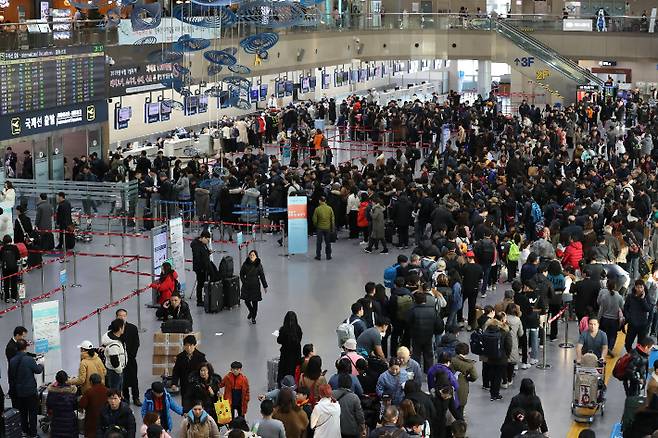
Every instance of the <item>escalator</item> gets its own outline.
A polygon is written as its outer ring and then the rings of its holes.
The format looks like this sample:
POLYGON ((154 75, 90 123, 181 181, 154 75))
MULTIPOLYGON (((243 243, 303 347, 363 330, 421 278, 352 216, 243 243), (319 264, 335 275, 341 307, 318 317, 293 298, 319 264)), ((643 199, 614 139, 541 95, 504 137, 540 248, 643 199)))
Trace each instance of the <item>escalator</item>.
POLYGON ((575 88, 580 85, 596 85, 602 89, 604 81, 586 69, 582 68, 574 61, 560 54, 540 41, 501 19, 495 21, 496 32, 503 37, 517 48, 506 51, 508 62, 513 68, 518 67, 520 72, 537 83, 541 86, 562 96, 563 100, 572 101, 575 97, 575 88), (535 69, 521 68, 529 65, 519 65, 519 59, 526 60, 532 56, 535 69))

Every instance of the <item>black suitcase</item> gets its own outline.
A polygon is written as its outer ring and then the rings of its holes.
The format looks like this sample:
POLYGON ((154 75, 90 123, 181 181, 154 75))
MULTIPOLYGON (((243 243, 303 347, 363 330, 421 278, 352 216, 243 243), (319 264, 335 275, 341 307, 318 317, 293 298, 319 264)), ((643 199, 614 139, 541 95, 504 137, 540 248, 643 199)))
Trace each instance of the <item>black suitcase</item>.
POLYGON ((223 285, 222 281, 207 281, 204 286, 204 311, 207 313, 216 313, 222 310, 224 300, 223 285))
POLYGON ((239 276, 231 276, 223 280, 224 298, 224 307, 231 308, 235 306, 240 304, 240 293, 239 276))
POLYGON ((190 333, 192 330, 192 322, 188 320, 182 319, 174 319, 166 321, 161 323, 161 329, 162 333, 190 333))
POLYGON ((32 244, 32 245, 28 246, 28 252, 27 263, 29 267, 32 267, 40 265, 43 261, 43 254, 40 252, 29 252, 32 251, 37 251, 41 249, 36 245, 32 244))
POLYGON ((8 408, 3 411, 2 418, 1 417, 2 423, 0 431, 2 432, 4 438, 22 438, 22 430, 21 425, 20 412, 16 409, 12 408, 8 408))
POLYGON ((395 226, 393 222, 387 222, 385 226, 385 239, 388 244, 393 244, 393 237, 395 233, 395 226))
POLYGON ((150 231, 154 226, 154 221, 150 219, 152 219, 152 215, 150 210, 145 210, 143 214, 143 219, 144 229, 150 231))
POLYGON ((220 278, 225 279, 234 276, 234 267, 233 258, 230 256, 224 256, 220 262, 218 269, 220 278))
POLYGON ((67 250, 72 250, 75 246, 76 241, 75 236, 75 232, 71 231, 72 232, 67 232, 64 234, 65 246, 67 250))
POLYGON ((55 247, 54 235, 50 232, 42 232, 41 235, 41 248, 44 250, 49 251, 54 249, 55 247))

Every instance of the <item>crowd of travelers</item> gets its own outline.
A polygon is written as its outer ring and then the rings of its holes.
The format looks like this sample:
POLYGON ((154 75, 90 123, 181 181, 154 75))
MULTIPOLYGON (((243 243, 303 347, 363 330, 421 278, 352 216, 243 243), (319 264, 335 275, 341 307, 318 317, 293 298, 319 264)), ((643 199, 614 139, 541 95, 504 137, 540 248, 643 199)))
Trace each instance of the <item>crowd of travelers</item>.
MULTIPOLYGON (((245 419, 250 398, 249 381, 236 361, 224 376, 217 374, 191 334, 185 337, 170 380, 156 381, 141 395, 137 379, 138 332, 121 309, 99 345, 82 341, 78 377, 59 371, 48 390, 45 410, 51 418, 51 436, 74 436, 78 429, 77 408, 85 408, 85 437, 165 437, 176 428, 182 437, 218 437, 223 426, 231 438, 245 437, 466 437, 469 387, 480 379, 492 403, 502 403, 505 389, 514 388, 506 416, 499 423, 501 438, 546 436, 549 424, 532 381, 522 373, 540 361, 542 351, 559 338, 561 325, 555 317, 567 306, 564 319, 576 318, 581 328, 575 361, 618 359, 613 375, 623 381, 627 401, 641 398, 629 436, 651 435, 658 427, 655 365, 649 363, 658 321, 658 271, 651 262, 658 254, 658 200, 656 174, 658 118, 637 92, 625 100, 594 95, 567 107, 539 107, 523 102, 513 117, 500 113, 495 93, 468 103, 453 91, 446 98, 379 105, 369 96, 294 105, 237 121, 224 120, 220 130, 225 151, 218 159, 224 166, 211 166, 198 159, 170 160, 160 150, 154 160, 117 153, 107 162, 94 154, 76 160, 73 177, 83 181, 137 179, 139 190, 134 228, 149 229, 153 200, 193 203, 198 219, 252 223, 257 220, 249 209, 259 205, 286 208, 288 195, 308 197, 308 234, 317 236, 316 260, 331 260, 334 239, 360 240, 366 257, 398 247, 397 263, 383 270, 383 277, 366 283, 364 297, 353 296, 348 317, 335 328, 341 353, 331 358, 337 371, 329 378, 312 344, 305 341, 294 310, 286 313, 276 341, 282 346, 273 390, 259 395, 260 411, 250 426, 245 419), (328 132, 314 128, 316 119, 335 126, 336 138, 374 146, 374 160, 365 155, 355 162, 336 162, 328 132), (502 302, 490 304, 485 299, 502 282, 506 292, 502 302), (144 417, 140 431, 129 404, 132 400, 144 417), (626 342, 616 343, 621 330, 626 342), (227 400, 230 413, 220 411, 227 400)), ((20 412, 23 434, 36 437, 40 390, 34 375, 42 372, 42 358, 27 352, 26 329, 17 326, 7 350, 10 399, 20 412)), ((192 319, 189 306, 178 291, 176 272, 164 264, 158 288, 161 319, 192 319)), ((253 290, 242 291, 254 324, 263 286, 267 290, 263 265, 255 252, 241 269, 253 290)), ((194 270, 201 285, 212 270, 207 260, 210 235, 205 229, 193 244, 194 270)), ((273 213, 268 218, 272 223, 285 222, 285 213, 273 213)), ((203 306, 203 288, 196 294, 197 304, 203 306)), ((89 202, 82 207, 90 213, 96 206, 89 202)), ((581 437, 595 436, 589 429, 581 437)))

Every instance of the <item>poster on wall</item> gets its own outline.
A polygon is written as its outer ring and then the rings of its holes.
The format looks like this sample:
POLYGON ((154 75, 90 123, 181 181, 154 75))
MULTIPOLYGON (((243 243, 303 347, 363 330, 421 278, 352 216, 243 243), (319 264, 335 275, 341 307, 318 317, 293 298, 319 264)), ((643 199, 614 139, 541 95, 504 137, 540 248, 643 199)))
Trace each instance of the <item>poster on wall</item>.
POLYGON ((288 252, 291 254, 305 254, 308 250, 308 232, 307 209, 307 198, 304 196, 290 196, 288 199, 288 252))
POLYGON ((43 355, 45 359, 44 365, 45 377, 45 381, 52 381, 56 373, 62 368, 59 309, 59 300, 36 303, 32 303, 32 313, 34 344, 34 352, 39 355, 43 355))
POLYGON ((172 259, 174 269, 178 272, 178 280, 180 284, 181 291, 185 291, 186 287, 185 274, 184 241, 183 234, 183 222, 182 217, 169 219, 170 258, 172 259))
MULTIPOLYGON (((168 229, 166 224, 155 226, 151 231, 151 259, 152 261, 151 272, 156 279, 160 274, 162 265, 168 258, 168 229)), ((152 295, 152 305, 157 305, 158 301, 157 293, 154 288, 152 295)))

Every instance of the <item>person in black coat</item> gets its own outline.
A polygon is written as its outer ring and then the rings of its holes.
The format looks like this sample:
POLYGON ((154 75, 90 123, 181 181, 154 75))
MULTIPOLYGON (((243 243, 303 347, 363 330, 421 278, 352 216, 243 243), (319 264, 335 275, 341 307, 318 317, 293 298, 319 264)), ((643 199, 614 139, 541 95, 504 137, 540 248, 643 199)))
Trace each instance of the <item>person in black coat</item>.
POLYGON ((211 237, 210 233, 205 229, 199 236, 191 242, 193 270, 196 275, 196 296, 197 306, 203 306, 203 290, 205 283, 209 278, 213 267, 210 257, 211 252, 208 247, 211 237))
POLYGON ((248 255, 240 270, 240 279, 242 283, 241 295, 241 299, 244 300, 249 312, 247 319, 250 319, 253 324, 255 324, 258 310, 258 302, 262 300, 261 283, 266 294, 268 286, 261 261, 256 250, 251 250, 248 255))
POLYGON ((407 248, 409 243, 409 227, 412 223, 412 215, 413 205, 405 193, 402 193, 392 207, 391 212, 391 217, 396 227, 398 238, 398 248, 407 248))
POLYGON ((16 207, 19 214, 15 220, 14 229, 14 242, 19 243, 26 243, 26 239, 33 233, 33 228, 32 223, 30 219, 26 213, 26 206, 20 205, 16 207))
POLYGON ((133 403, 136 406, 141 406, 140 395, 138 380, 138 368, 136 359, 140 343, 138 328, 133 324, 127 321, 128 314, 126 309, 118 309, 115 314, 117 318, 124 321, 124 332, 119 339, 124 343, 127 356, 127 362, 123 372, 123 398, 127 403, 130 399, 130 389, 132 389, 133 403))
MULTIPOLYGON (((196 349, 197 341, 195 335, 187 335, 183 340, 184 351, 178 354, 172 372, 172 392, 176 392, 177 386, 180 385, 180 389, 183 396, 188 393, 191 373, 198 371, 201 367, 201 365, 207 362, 205 354, 196 349)), ((192 408, 189 404, 183 406, 185 412, 192 408)))
POLYGON ((548 429, 546 422, 542 405, 540 398, 536 394, 533 380, 525 377, 521 382, 519 392, 510 402, 507 412, 505 420, 503 425, 513 423, 515 420, 515 413, 518 413, 518 409, 522 410, 526 416, 532 411, 536 411, 542 414, 543 421, 541 427, 542 433, 546 433, 548 429))
POLYGON ((68 229, 73 226, 72 213, 72 208, 70 202, 67 200, 64 192, 59 192, 57 195, 56 224, 57 229, 62 231, 59 234, 59 242, 56 249, 62 249, 65 245, 64 241, 65 235, 64 231, 72 231, 68 229))
POLYGON ((303 334, 302 330, 298 323, 297 316, 294 311, 288 311, 284 317, 283 325, 280 327, 277 339, 277 343, 281 345, 280 350, 280 355, 277 374, 277 384, 279 384, 286 375, 295 375, 295 370, 302 356, 301 342, 303 334))
POLYGON ((183 395, 183 406, 193 405, 197 401, 201 401, 204 410, 217 422, 217 415, 214 405, 218 400, 220 392, 220 388, 222 377, 214 372, 212 365, 206 362, 201 364, 199 370, 192 372, 189 376, 189 383, 187 393, 183 395))
POLYGON ((183 319, 188 320, 192 325, 193 321, 189 306, 187 302, 183 301, 179 293, 174 292, 168 301, 156 311, 156 317, 166 321, 170 319, 183 319))
POLYGON ((434 335, 439 335, 443 332, 444 326, 443 321, 436 311, 435 306, 427 303, 427 295, 422 293, 415 293, 413 297, 415 305, 409 310, 408 323, 408 328, 411 334, 412 355, 413 359, 420 363, 421 355, 425 373, 433 366, 433 345, 434 335))
POLYGON ((109 431, 117 431, 123 434, 124 438, 132 438, 136 436, 136 422, 132 411, 126 402, 122 402, 120 390, 111 389, 108 392, 108 402, 102 410, 101 410, 96 437, 103 437, 109 431))
POLYGON ((77 436, 79 431, 76 411, 77 407, 77 387, 74 385, 67 385, 68 376, 65 371, 60 370, 56 375, 55 382, 48 386, 48 393, 46 401, 47 408, 51 421, 50 438, 67 438, 77 436))
MULTIPOLYGON (((0 262, 2 269, 2 275, 5 276, 16 274, 19 270, 19 264, 20 256, 18 248, 12 243, 12 239, 10 235, 5 235, 2 240, 3 244, 0 250, 0 262)), ((9 302, 10 298, 14 302, 16 302, 18 298, 18 275, 14 275, 3 280, 3 291, 5 302, 9 302)))

